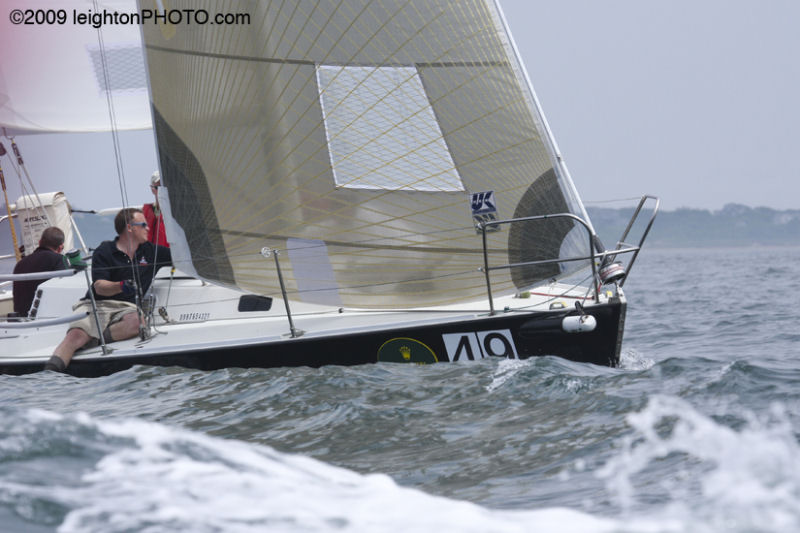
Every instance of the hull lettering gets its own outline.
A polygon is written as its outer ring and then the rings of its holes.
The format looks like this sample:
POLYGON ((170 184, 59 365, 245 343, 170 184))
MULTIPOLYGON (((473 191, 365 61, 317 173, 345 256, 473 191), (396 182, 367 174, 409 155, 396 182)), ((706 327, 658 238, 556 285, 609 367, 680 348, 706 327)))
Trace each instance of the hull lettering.
POLYGON ((482 359, 488 357, 500 357, 518 359, 516 347, 510 329, 475 332, 455 333, 442 335, 449 361, 458 361, 482 359))

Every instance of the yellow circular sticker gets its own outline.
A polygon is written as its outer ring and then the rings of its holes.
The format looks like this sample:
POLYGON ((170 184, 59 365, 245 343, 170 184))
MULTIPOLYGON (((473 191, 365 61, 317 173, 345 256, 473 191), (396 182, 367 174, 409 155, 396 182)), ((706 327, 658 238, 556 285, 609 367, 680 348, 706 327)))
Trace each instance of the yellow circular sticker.
POLYGON ((401 337, 388 340, 378 349, 377 360, 380 362, 388 362, 407 363, 428 364, 438 362, 436 355, 426 344, 414 339, 401 337))

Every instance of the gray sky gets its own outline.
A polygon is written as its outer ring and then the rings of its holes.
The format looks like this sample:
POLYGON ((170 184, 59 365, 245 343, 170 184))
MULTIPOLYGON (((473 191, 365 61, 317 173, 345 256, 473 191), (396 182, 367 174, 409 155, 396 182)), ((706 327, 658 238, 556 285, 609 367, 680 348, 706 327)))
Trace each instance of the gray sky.
MULTIPOLYGON (((656 194, 662 198, 662 209, 689 207, 717 209, 730 202, 781 209, 800 209, 800 155, 795 146, 800 115, 800 60, 800 1, 786 0, 501 0, 501 4, 535 89, 582 198, 587 203, 656 194)), ((29 135, 17 138, 28 168, 40 191, 63 190, 76 208, 122 206, 110 134, 29 135)), ((151 131, 120 134, 129 205, 151 200, 147 180, 157 165, 151 131)), ((3 158, 11 202, 20 194, 17 179, 3 158)))
POLYGON ((796 147, 800 122, 800 27, 800 2, 793 0, 504 0, 502 7, 535 89, 583 201, 612 199, 649 193, 662 197, 663 208, 694 207, 717 209, 730 202, 783 209, 800 209, 800 152, 796 147))

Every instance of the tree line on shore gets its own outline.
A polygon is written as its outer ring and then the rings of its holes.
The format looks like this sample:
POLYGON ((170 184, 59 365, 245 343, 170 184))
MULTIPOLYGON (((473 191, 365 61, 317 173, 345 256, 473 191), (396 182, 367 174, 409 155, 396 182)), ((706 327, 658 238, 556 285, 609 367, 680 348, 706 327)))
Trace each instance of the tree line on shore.
MULTIPOLYGON (((646 246, 675 247, 691 247, 773 245, 800 245, 800 210, 776 210, 764 207, 753 208, 738 204, 727 204, 720 211, 686 208, 659 212, 646 241, 646 246)), ((608 248, 613 247, 625 228, 633 212, 633 208, 609 208, 588 206, 587 210, 596 231, 608 248)), ((644 226, 649 219, 649 212, 643 211, 626 241, 635 245, 644 226)))

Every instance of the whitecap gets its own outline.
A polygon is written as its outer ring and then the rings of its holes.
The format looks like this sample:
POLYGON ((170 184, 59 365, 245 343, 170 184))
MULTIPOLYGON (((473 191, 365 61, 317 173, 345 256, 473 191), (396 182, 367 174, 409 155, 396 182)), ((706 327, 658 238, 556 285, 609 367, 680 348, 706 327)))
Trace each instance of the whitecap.
POLYGON ((670 457, 685 456, 679 469, 668 472, 661 481, 661 488, 669 493, 660 513, 652 510, 652 501, 649 514, 679 519, 690 531, 800 531, 800 449, 783 406, 775 405, 763 416, 748 415, 748 425, 737 432, 694 409, 688 402, 672 396, 653 396, 642 411, 628 415, 627 420, 634 432, 624 439, 620 452, 598 472, 625 512, 634 512, 638 501, 637 478, 649 469, 664 468, 670 457))
POLYGON ((60 494, 71 509, 58 529, 60 533, 81 532, 147 531, 306 532, 412 532, 427 531, 464 533, 550 531, 570 533, 609 533, 617 531, 670 531, 655 522, 643 520, 629 524, 564 508, 511 511, 488 509, 472 503, 427 494, 419 490, 399 486, 388 476, 381 474, 360 474, 303 456, 280 453, 268 447, 221 439, 136 420, 118 422, 94 422, 95 428, 125 445, 103 457, 93 470, 83 475, 80 486, 51 489, 51 493, 60 494))
POLYGON ((493 376, 492 382, 486 387, 487 392, 491 393, 492 392, 500 387, 507 381, 531 364, 531 360, 507 359, 502 359, 498 364, 493 376))
POLYGON ((632 348, 627 348, 621 352, 619 367, 625 370, 647 370, 654 366, 655 362, 653 359, 647 357, 638 351, 632 348))

